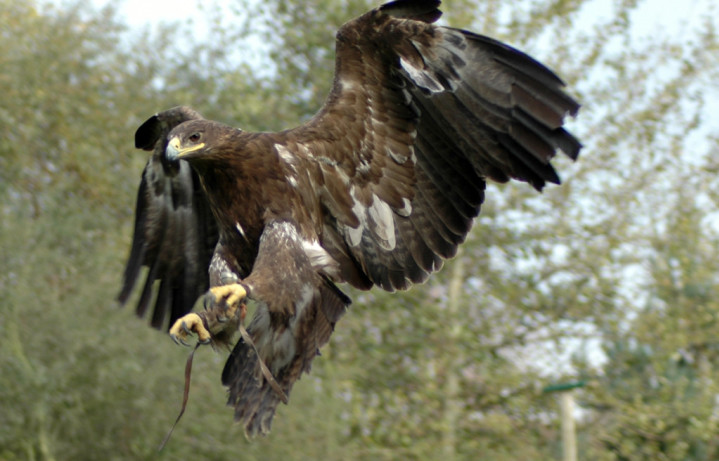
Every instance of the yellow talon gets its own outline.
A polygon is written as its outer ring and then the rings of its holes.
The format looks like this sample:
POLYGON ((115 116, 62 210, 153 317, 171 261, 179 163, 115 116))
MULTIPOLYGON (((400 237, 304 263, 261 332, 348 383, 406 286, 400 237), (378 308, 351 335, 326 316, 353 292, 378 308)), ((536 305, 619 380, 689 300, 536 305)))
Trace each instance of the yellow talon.
POLYGON ((247 293, 244 287, 237 283, 213 287, 209 290, 215 298, 216 302, 218 302, 224 298, 227 310, 227 317, 233 318, 240 304, 240 301, 246 297, 247 293))
POLYGON ((244 319, 246 308, 241 302, 246 296, 246 289, 241 285, 236 283, 211 288, 210 292, 214 298, 214 305, 205 307, 206 311, 201 313, 189 313, 177 320, 169 330, 169 334, 174 341, 179 344, 189 345, 186 341, 193 333, 197 334, 199 343, 206 344, 212 342, 213 334, 217 335, 227 331, 233 332, 237 327, 237 322, 228 322, 236 317, 238 310, 240 310, 240 322, 244 319))
POLYGON ((205 327, 201 317, 195 313, 189 313, 177 320, 170 329, 169 333, 172 339, 177 343, 188 345, 185 341, 192 332, 197 334, 199 342, 205 344, 210 342, 211 338, 211 334, 205 327))

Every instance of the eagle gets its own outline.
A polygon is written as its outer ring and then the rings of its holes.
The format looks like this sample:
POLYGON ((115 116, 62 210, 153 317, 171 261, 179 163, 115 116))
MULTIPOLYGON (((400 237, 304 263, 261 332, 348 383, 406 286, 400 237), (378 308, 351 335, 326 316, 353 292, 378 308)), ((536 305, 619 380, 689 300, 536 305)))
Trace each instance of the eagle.
POLYGON ((539 191, 547 184, 561 182, 550 161, 558 151, 576 160, 582 144, 563 127, 566 115, 576 116, 580 104, 565 92, 565 84, 554 72, 524 53, 492 38, 435 24, 441 14, 438 0, 398 0, 378 7, 344 24, 336 33, 336 60, 333 86, 323 106, 311 119, 295 128, 277 132, 249 132, 207 119, 188 107, 177 107, 152 115, 135 133, 135 147, 152 152, 142 176, 137 197, 134 236, 118 301, 126 304, 139 278, 146 278, 135 309, 141 317, 151 310, 151 326, 168 329, 172 338, 183 343, 194 333, 200 342, 232 348, 221 377, 236 417, 248 436, 268 433, 278 404, 286 401, 293 385, 311 365, 351 302, 337 285, 343 283, 364 291, 376 286, 388 291, 402 290, 423 282, 457 252, 481 210, 487 181, 523 180, 539 191), (243 322, 248 299, 255 305, 254 314, 245 331, 243 322), (191 312, 203 294, 205 309, 191 312), (238 329, 242 336, 232 343, 238 329))

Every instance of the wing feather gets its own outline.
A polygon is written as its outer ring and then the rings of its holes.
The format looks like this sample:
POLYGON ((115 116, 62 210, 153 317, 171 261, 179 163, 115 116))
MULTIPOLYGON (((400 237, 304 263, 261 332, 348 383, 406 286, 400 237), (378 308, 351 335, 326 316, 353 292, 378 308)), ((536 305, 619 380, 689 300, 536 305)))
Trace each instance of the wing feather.
POLYGON ((176 126, 185 121, 202 118, 198 113, 186 107, 177 107, 154 115, 138 128, 135 138, 136 147, 153 152, 144 170, 138 192, 133 240, 118 301, 123 305, 127 302, 137 281, 141 278, 141 270, 143 266, 149 267, 141 294, 136 305, 137 316, 144 316, 154 303, 150 324, 156 328, 163 328, 191 310, 198 297, 207 290, 209 285, 208 266, 218 238, 218 231, 196 174, 185 161, 169 165, 164 158, 168 133, 176 126), (154 288, 158 280, 159 288, 154 288))
POLYGON ((526 54, 493 39, 457 29, 432 25, 439 16, 438 1, 398 0, 374 10, 344 25, 337 33, 336 68, 333 88, 324 107, 307 123, 286 133, 287 140, 304 147, 295 150, 309 172, 321 165, 323 179, 312 179, 321 201, 320 209, 332 215, 331 220, 318 216, 322 244, 351 274, 362 273, 366 277, 354 275, 349 283, 367 289, 366 279, 388 290, 402 289, 422 280, 456 252, 457 246, 465 239, 483 202, 486 178, 502 182, 514 179, 527 182, 540 191, 547 182, 558 183, 559 178, 550 162, 559 149, 574 160, 582 146, 563 126, 565 115, 575 115, 580 105, 564 91, 564 83, 550 70, 526 54))

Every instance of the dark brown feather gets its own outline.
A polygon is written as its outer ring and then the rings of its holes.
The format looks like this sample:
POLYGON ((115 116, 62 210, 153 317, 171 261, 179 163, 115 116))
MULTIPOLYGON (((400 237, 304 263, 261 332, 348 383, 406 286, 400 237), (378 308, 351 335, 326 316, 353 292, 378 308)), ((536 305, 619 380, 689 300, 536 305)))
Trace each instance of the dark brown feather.
POLYGON ((171 164, 164 159, 167 135, 174 127, 188 120, 203 118, 192 109, 180 106, 154 115, 139 127, 134 138, 136 147, 153 152, 144 170, 138 192, 133 240, 118 301, 123 305, 127 302, 138 279, 143 265, 149 267, 142 292, 137 304, 136 311, 139 316, 143 316, 155 300, 151 323, 155 328, 163 328, 191 310, 198 297, 209 288, 207 268, 218 237, 217 229, 211 216, 206 196, 200 189, 198 176, 186 162, 171 164), (152 288, 158 280, 160 284, 156 291, 152 288))

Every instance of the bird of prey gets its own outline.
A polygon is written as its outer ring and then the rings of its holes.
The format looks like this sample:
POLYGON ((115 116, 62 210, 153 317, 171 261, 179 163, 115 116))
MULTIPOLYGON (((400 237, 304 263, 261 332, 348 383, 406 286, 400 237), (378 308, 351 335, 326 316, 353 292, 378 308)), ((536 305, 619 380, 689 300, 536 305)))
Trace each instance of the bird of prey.
POLYGON ((580 105, 564 91, 565 83, 541 63, 513 48, 486 36, 434 24, 441 14, 438 0, 397 0, 374 9, 342 26, 336 34, 336 65, 333 86, 324 106, 305 124, 280 132, 248 132, 206 119, 188 107, 177 107, 154 115, 136 131, 135 146, 152 152, 139 187, 133 243, 119 300, 126 303, 144 265, 149 267, 136 310, 141 316, 154 305, 150 324, 161 329, 167 324, 174 339, 184 342, 193 332, 201 343, 230 344, 238 328, 245 333, 235 342, 221 377, 236 417, 250 436, 268 433, 278 403, 286 400, 295 381, 309 368, 351 302, 336 285, 343 282, 359 289, 403 290, 424 281, 453 255, 466 237, 483 202, 486 181, 525 181, 538 190, 560 180, 550 161, 558 150, 575 160, 582 145, 563 126, 566 115, 575 116, 580 105), (242 326, 246 299, 255 303, 255 313, 246 330, 242 326), (205 292, 206 310, 192 313, 194 303, 205 292))

